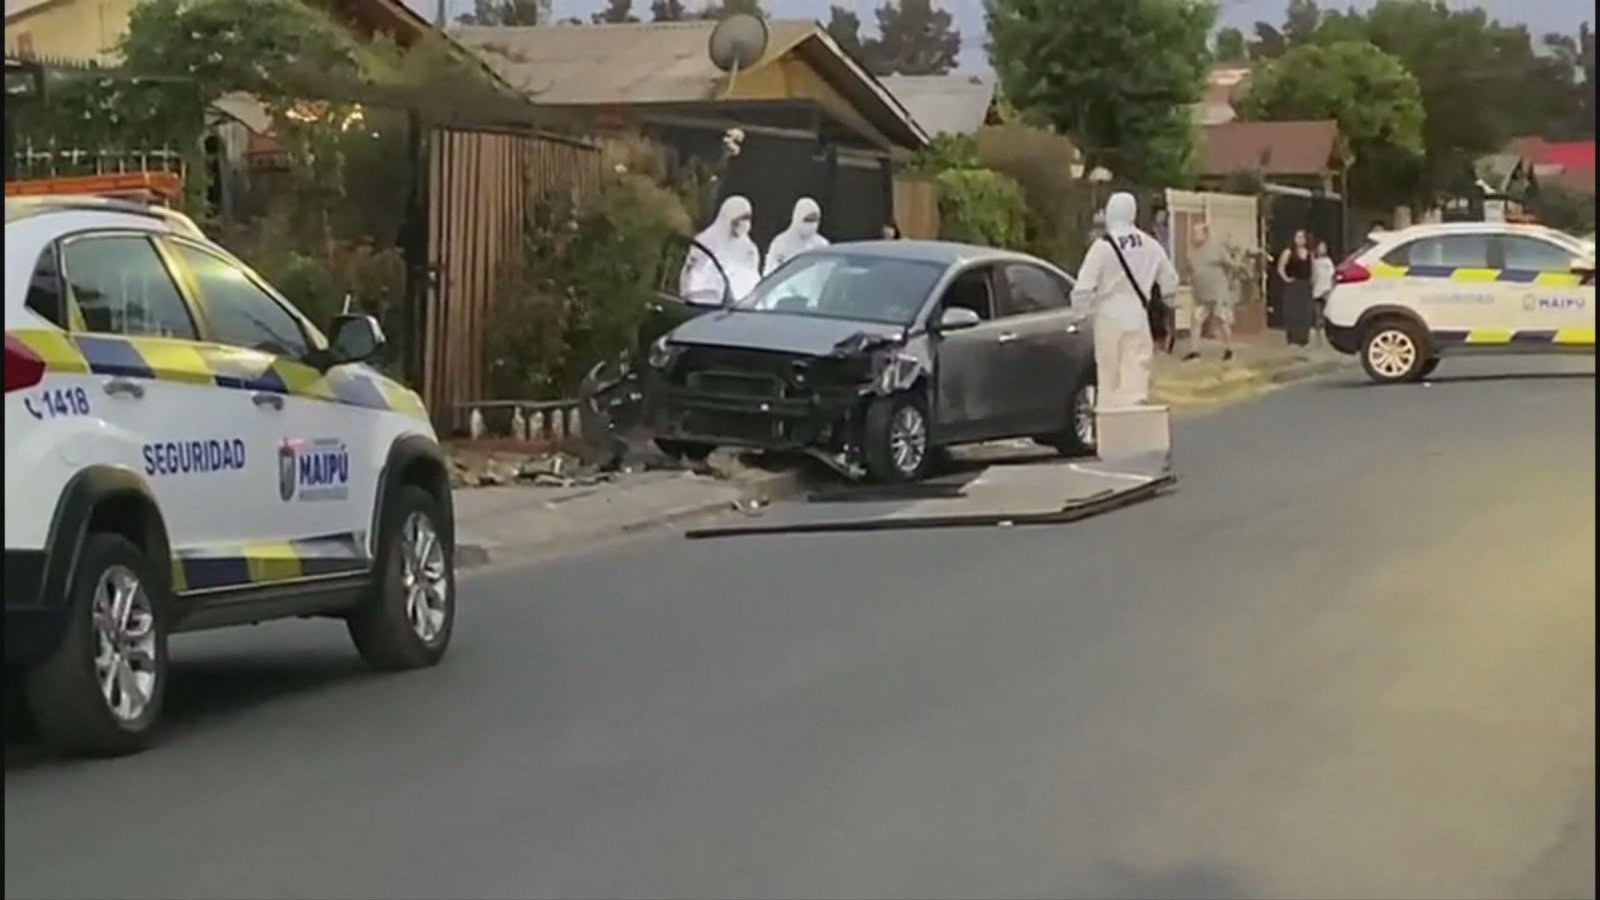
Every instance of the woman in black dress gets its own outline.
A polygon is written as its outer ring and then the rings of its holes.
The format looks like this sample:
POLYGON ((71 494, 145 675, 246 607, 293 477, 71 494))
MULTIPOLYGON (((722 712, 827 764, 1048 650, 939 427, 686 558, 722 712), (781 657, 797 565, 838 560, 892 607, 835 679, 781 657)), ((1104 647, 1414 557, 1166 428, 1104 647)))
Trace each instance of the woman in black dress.
POLYGON ((1308 233, 1299 228, 1294 233, 1291 245, 1283 251, 1278 261, 1277 271, 1284 284, 1282 296, 1284 326, 1288 343, 1297 346, 1307 346, 1309 342, 1315 316, 1311 283, 1313 262, 1308 233))

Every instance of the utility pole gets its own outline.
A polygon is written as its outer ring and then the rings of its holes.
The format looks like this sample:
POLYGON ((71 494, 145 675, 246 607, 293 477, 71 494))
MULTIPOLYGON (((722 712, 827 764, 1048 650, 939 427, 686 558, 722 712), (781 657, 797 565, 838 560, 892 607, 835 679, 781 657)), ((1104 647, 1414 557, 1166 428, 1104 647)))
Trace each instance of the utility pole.
POLYGON ((435 26, 442 30, 445 29, 448 23, 448 0, 437 0, 435 20, 435 26))

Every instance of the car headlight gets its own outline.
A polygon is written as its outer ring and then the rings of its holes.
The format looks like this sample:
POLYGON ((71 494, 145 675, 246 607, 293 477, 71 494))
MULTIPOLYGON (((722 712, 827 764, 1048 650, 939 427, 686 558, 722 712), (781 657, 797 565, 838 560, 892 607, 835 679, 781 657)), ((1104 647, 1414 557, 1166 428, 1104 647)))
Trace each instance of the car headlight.
POLYGON ((675 350, 664 335, 650 345, 647 355, 647 362, 650 367, 657 369, 665 369, 670 366, 676 355, 675 350))

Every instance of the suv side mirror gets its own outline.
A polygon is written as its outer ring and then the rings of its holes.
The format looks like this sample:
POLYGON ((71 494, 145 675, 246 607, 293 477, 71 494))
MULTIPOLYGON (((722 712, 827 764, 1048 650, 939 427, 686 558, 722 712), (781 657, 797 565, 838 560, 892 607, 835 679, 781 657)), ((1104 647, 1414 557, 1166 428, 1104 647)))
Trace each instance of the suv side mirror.
POLYGON ((364 314, 341 314, 335 318, 331 327, 329 348, 314 355, 322 358, 313 360, 313 364, 324 370, 338 365, 371 361, 378 357, 386 347, 386 339, 379 323, 375 317, 364 314))
POLYGON ((943 310, 938 325, 939 332, 947 332, 963 330, 974 327, 980 324, 981 320, 977 313, 970 309, 962 307, 953 307, 943 310))

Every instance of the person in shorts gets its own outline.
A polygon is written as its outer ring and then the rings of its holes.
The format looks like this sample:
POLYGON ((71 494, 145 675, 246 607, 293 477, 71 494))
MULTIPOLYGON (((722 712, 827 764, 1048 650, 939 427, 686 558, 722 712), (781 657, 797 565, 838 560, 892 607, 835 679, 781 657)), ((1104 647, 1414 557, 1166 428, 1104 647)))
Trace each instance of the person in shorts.
POLYGON ((1223 242, 1212 239, 1208 222, 1199 222, 1194 225, 1192 233, 1193 241, 1189 256, 1190 279, 1194 304, 1189 329, 1190 351, 1184 358, 1190 360, 1200 358, 1201 339, 1206 323, 1211 321, 1223 345, 1222 360, 1231 360, 1233 356, 1231 344, 1237 299, 1233 280, 1228 270, 1228 256, 1223 242))

